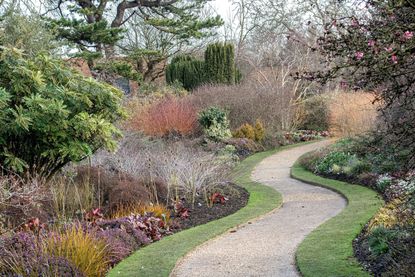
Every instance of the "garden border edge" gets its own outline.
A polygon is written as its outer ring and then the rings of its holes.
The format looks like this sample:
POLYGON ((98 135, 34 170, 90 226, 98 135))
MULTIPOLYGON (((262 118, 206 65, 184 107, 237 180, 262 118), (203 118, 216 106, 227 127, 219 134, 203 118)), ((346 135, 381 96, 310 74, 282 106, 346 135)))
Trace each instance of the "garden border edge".
POLYGON ((352 242, 360 233, 365 225, 376 213, 384 203, 379 194, 370 188, 332 179, 322 177, 315 174, 301 166, 297 161, 291 169, 290 174, 292 178, 308 184, 325 188, 334 191, 343 197, 347 202, 346 207, 338 214, 325 222, 311 232, 300 244, 295 253, 295 260, 297 269, 301 276, 316 276, 316 271, 323 276, 353 276, 357 277, 370 275, 357 260, 354 255, 352 242), (312 245, 319 241, 320 248, 313 249, 312 245), (337 234, 341 239, 329 237, 337 234), (353 224, 351 225, 344 225, 345 222, 353 224), (314 250, 312 255, 309 254, 310 250, 314 250), (350 222, 352 217, 357 219, 350 222), (344 234, 345 228, 347 232, 344 234))

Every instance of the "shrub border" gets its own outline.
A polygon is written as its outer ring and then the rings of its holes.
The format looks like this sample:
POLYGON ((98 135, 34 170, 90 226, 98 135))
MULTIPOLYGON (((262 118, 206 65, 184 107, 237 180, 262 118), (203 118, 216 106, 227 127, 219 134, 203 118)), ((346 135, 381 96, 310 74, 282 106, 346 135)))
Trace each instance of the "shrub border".
POLYGON ((272 150, 255 154, 247 158, 243 161, 235 168, 233 181, 246 189, 250 194, 249 200, 247 205, 235 213, 226 217, 174 234, 137 251, 117 265, 106 276, 168 276, 182 257, 198 246, 250 220, 258 218, 279 208, 282 203, 282 198, 281 194, 269 186, 258 183, 251 180, 250 176, 256 165, 264 159, 278 152, 317 141, 310 141, 282 147, 272 150))
POLYGON ((298 269, 302 276, 308 277, 321 276, 342 276, 365 277, 370 275, 357 260, 354 255, 352 242, 362 230, 364 226, 374 215, 384 203, 380 196, 373 190, 363 186, 355 185, 349 183, 321 177, 314 174, 303 167, 298 162, 291 168, 291 177, 306 183, 326 188, 334 191, 342 195, 347 201, 347 205, 345 209, 337 215, 321 225, 310 233, 299 246, 296 252, 296 264, 298 269))

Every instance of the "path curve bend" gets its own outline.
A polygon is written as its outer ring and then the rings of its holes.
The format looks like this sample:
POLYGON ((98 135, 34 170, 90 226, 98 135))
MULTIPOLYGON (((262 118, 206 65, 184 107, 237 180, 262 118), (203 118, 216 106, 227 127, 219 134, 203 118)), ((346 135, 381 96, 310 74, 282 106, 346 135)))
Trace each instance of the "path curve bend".
POLYGON ((310 185, 290 178, 290 169, 298 158, 305 153, 326 145, 328 141, 321 141, 316 143, 305 145, 279 152, 263 160, 255 169, 252 174, 252 179, 272 187, 281 193, 283 197, 283 204, 281 208, 253 222, 248 223, 231 232, 225 234, 202 245, 184 257, 177 265, 171 275, 172 277, 203 276, 209 277, 214 276, 273 276, 284 277, 299 276, 295 263, 295 251, 303 239, 314 229, 327 220, 338 214, 346 205, 346 200, 338 194, 325 188, 310 185))

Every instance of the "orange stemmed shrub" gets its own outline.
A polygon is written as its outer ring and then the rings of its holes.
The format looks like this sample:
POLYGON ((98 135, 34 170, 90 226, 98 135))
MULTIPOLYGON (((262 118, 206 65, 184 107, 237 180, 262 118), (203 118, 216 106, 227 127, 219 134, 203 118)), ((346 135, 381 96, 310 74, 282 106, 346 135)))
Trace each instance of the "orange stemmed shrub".
POLYGON ((172 134, 185 136, 193 134, 197 126, 197 111, 193 104, 185 99, 173 97, 168 97, 166 98, 151 104, 142 109, 134 114, 128 124, 128 127, 133 130, 140 131, 147 135, 160 137, 172 134))

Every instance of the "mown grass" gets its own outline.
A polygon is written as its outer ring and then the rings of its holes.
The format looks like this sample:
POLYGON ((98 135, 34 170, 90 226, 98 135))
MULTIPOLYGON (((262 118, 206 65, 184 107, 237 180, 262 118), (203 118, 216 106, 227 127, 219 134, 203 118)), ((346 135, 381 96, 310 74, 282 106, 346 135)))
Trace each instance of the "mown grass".
POLYGON ((296 262, 299 270, 303 276, 308 277, 322 276, 329 277, 350 277, 370 276, 357 261, 353 254, 353 249, 352 242, 361 231, 364 226, 383 204, 383 201, 376 192, 366 187, 354 185, 348 183, 320 177, 315 175, 297 164, 292 169, 291 174, 293 178, 312 184, 328 188, 338 192, 348 199, 348 206, 339 214, 326 222, 313 231, 300 245, 296 253, 296 262))
POLYGON ((249 157, 242 162, 234 171, 234 182, 247 189, 250 194, 250 196, 247 206, 235 213, 224 218, 180 232, 165 238, 144 248, 139 250, 123 261, 110 271, 108 276, 168 276, 175 266, 178 260, 190 251, 199 245, 219 235, 224 233, 230 229, 269 212, 280 206, 282 202, 281 195, 271 187, 255 182, 250 179, 250 175, 255 166, 263 159, 279 151, 288 149, 299 145, 299 144, 279 148, 275 150, 259 153, 249 157))

